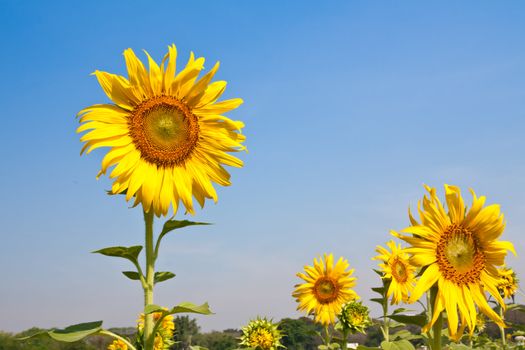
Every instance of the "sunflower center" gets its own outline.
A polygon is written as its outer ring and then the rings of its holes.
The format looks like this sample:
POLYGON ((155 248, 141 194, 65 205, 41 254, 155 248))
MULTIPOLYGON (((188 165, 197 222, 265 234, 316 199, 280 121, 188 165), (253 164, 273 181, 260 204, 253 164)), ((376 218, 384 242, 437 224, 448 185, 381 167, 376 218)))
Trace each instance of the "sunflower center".
POLYGON ((147 100, 136 107, 131 114, 128 121, 130 129, 130 135, 135 145, 140 152, 142 158, 151 163, 156 165, 165 167, 182 165, 190 156, 198 141, 199 135, 199 126, 197 118, 184 103, 173 97, 167 96, 158 96, 147 100))
POLYGON ((250 335, 250 345, 253 347, 260 347, 263 349, 270 349, 272 346, 274 342, 273 336, 268 330, 264 329, 259 329, 255 331, 250 335))
POLYGON ((459 285, 479 282, 481 272, 485 266, 485 257, 479 245, 477 238, 473 233, 459 225, 453 224, 448 227, 444 232, 437 246, 436 255, 439 268, 445 278, 459 285))
POLYGON ((407 269, 404 263, 398 259, 397 258, 393 261, 392 266, 392 274, 396 281, 401 282, 406 282, 407 278, 408 278, 407 273, 407 269))
POLYGON ((314 293, 318 301, 323 304, 325 303, 329 303, 337 299, 338 294, 339 290, 338 285, 331 278, 327 277, 320 277, 314 286, 314 293))

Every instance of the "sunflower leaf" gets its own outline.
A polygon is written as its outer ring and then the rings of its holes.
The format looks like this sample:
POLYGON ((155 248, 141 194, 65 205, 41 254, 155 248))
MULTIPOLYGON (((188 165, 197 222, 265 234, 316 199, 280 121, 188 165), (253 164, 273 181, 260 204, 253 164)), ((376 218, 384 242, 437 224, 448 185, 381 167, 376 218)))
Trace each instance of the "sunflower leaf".
POLYGON ((169 220, 167 221, 166 221, 160 234, 159 239, 165 235, 166 234, 176 229, 185 228, 183 227, 198 225, 210 225, 210 223, 198 222, 194 222, 186 220, 178 221, 180 220, 169 220))
POLYGON ((95 251, 91 252, 101 254, 107 256, 115 257, 119 257, 130 260, 134 263, 138 263, 138 257, 143 247, 141 246, 133 246, 129 247, 117 246, 112 247, 108 247, 95 251))
POLYGON ((383 305, 384 301, 384 299, 382 298, 373 298, 369 300, 380 304, 381 305, 383 305))
POLYGON ((64 329, 53 329, 49 331, 45 331, 37 333, 27 337, 19 338, 17 339, 21 340, 26 340, 37 336, 46 335, 57 341, 66 342, 75 342, 81 340, 86 337, 94 334, 102 330, 102 321, 97 321, 93 322, 82 323, 78 324, 69 326, 64 329))
POLYGON ((379 294, 383 295, 385 291, 385 288, 383 287, 375 287, 370 289, 374 290, 373 291, 379 294))
POLYGON ((155 272, 154 277, 154 282, 155 284, 161 282, 168 280, 176 276, 175 275, 175 274, 171 272, 167 271, 163 271, 165 272, 155 272))
POLYGON ((123 274, 127 277, 132 280, 140 280, 140 276, 138 272, 130 271, 122 271, 123 274))
POLYGON ((413 350, 415 349, 413 345, 407 340, 403 339, 404 340, 400 340, 391 342, 383 341, 381 344, 381 348, 384 350, 413 350))
POLYGON ((411 315, 407 315, 391 314, 393 315, 388 315, 387 317, 397 322, 408 324, 416 325, 422 327, 427 323, 427 318, 425 314, 411 315))
POLYGON ((144 310, 144 314, 148 314, 160 311, 163 311, 163 309, 161 306, 153 304, 149 304, 145 306, 144 310))
POLYGON ((201 305, 196 305, 192 303, 187 302, 183 302, 169 310, 169 314, 182 313, 194 313, 208 315, 213 314, 209 308, 208 302, 201 305))

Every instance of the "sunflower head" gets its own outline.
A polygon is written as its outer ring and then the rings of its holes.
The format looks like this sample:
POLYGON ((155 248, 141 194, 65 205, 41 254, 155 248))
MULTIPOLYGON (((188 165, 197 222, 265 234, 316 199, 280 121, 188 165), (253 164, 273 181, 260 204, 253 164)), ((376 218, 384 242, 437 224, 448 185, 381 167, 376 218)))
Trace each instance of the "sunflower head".
POLYGON ((249 322, 246 326, 241 329, 243 333, 240 339, 240 344, 244 346, 260 350, 275 350, 283 346, 280 342, 282 335, 278 329, 278 325, 267 319, 258 317, 258 318, 249 322))
POLYGON ((498 269, 500 277, 499 282, 497 286, 498 290, 503 297, 509 299, 513 297, 518 289, 519 281, 514 270, 510 268, 506 267, 502 267, 498 269))
POLYGON ((348 270, 349 266, 347 260, 341 257, 334 265, 334 259, 332 254, 325 254, 324 258, 314 259, 314 266, 305 266, 304 273, 299 273, 296 275, 306 282, 296 285, 293 294, 299 304, 298 309, 314 315, 315 321, 326 325, 335 323, 336 316, 340 313, 342 304, 360 298, 353 289, 356 278, 351 276, 354 270, 348 270))
MULTIPOLYGON (((154 346, 154 350, 169 350, 174 343, 173 339, 175 327, 173 315, 165 315, 162 319, 155 336, 154 346)), ((145 314, 140 314, 137 324, 139 339, 141 339, 143 334, 145 319, 145 314)), ((155 325, 162 316, 162 312, 154 312, 153 315, 153 321, 155 325)), ((167 310, 167 307, 162 309, 167 310)))
POLYGON ((414 287, 415 279, 415 272, 416 268, 410 263, 410 255, 392 240, 391 240, 386 244, 390 251, 382 246, 377 246, 376 251, 380 254, 372 259, 383 261, 378 265, 383 273, 383 278, 390 281, 387 293, 388 297, 392 296, 391 303, 396 304, 403 302, 408 303, 408 297, 414 287))
POLYGON ((113 181, 111 194, 125 194, 128 201, 134 198, 134 205, 142 204, 145 212, 152 210, 157 216, 166 215, 172 206, 175 213, 181 202, 189 213, 194 213, 193 196, 202 208, 206 199, 217 201, 217 194, 212 183, 224 186, 230 185, 230 176, 223 166, 241 167, 243 162, 228 153, 246 149, 242 144, 246 138, 240 133, 244 123, 228 119, 222 114, 238 107, 243 102, 239 98, 217 102, 226 87, 226 81, 210 82, 218 69, 218 63, 206 74, 198 79, 200 73, 204 67, 204 57, 196 58, 192 52, 186 65, 176 73, 177 50, 173 44, 159 66, 146 52, 149 65, 148 70, 130 48, 124 51, 128 77, 97 71, 93 72, 112 104, 99 104, 88 107, 79 112, 80 126, 76 132, 87 132, 80 138, 84 145, 81 153, 88 153, 99 147, 110 147, 103 160, 99 176, 113 167, 109 176, 113 181))
POLYGON ((108 346, 107 350, 128 350, 128 346, 122 340, 118 339, 116 340, 115 340, 108 346))
POLYGON ((344 304, 338 317, 339 321, 338 328, 350 330, 353 333, 359 332, 364 333, 366 328, 372 324, 371 320, 369 316, 369 312, 368 307, 362 304, 362 302, 353 301, 348 303, 344 304))
POLYGON ((486 291, 504 308, 504 303, 497 288, 500 278, 496 267, 504 265, 507 251, 515 252, 512 243, 499 240, 505 228, 503 216, 498 205, 485 206, 485 197, 479 197, 471 190, 473 198, 471 207, 467 208, 458 187, 445 185, 446 208, 439 199, 434 188, 426 187, 428 193, 418 205, 420 221, 416 220, 409 211, 411 226, 399 233, 392 231, 393 235, 402 239, 411 245, 406 251, 411 254, 411 263, 421 268, 423 272, 409 298, 409 302, 415 302, 428 290, 433 287, 437 290, 431 321, 424 328, 424 332, 434 324, 444 310, 447 316, 450 338, 458 339, 467 325, 472 335, 475 327, 478 309, 497 324, 504 327, 504 323, 498 314, 494 312, 487 302, 486 291))
POLYGON ((482 313, 478 313, 476 318, 475 331, 479 332, 477 333, 481 333, 485 330, 487 321, 486 316, 482 313))

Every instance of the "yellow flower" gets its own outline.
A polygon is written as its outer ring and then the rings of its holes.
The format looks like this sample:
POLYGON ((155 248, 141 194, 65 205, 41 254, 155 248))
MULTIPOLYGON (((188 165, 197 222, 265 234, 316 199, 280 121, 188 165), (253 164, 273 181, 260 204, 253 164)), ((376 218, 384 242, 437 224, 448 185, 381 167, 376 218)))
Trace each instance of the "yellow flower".
MULTIPOLYGON (((162 320, 160 326, 157 328, 157 332, 155 336, 154 350, 165 350, 169 349, 174 343, 172 339, 174 334, 175 325, 173 315, 166 315, 162 320)), ((142 313, 137 321, 137 327, 140 335, 142 334, 144 327, 145 319, 145 315, 142 313)), ((153 323, 155 324, 163 314, 160 312, 153 312, 153 323)), ((165 307, 164 310, 168 310, 165 307)))
POLYGON ((396 236, 413 245, 406 250, 412 254, 411 262, 416 265, 425 268, 408 301, 415 302, 428 290, 433 287, 437 288, 433 316, 425 330, 433 325, 442 311, 446 309, 449 334, 455 339, 459 338, 464 328, 468 325, 471 335, 476 325, 476 306, 487 316, 500 326, 504 326, 503 320, 491 308, 487 302, 485 291, 489 292, 495 300, 504 306, 503 301, 497 289, 499 278, 497 267, 503 265, 508 250, 515 253, 513 243, 497 240, 503 232, 505 226, 499 205, 491 205, 484 207, 485 197, 479 197, 471 190, 473 197, 472 207, 467 211, 459 187, 445 185, 445 190, 448 214, 438 198, 434 188, 426 187, 430 197, 425 196, 418 206, 421 222, 419 223, 409 214, 412 225, 401 232, 412 234, 407 236, 392 232, 396 236), (462 326, 458 329, 460 321, 462 326))
POLYGON ((336 316, 340 313, 342 307, 345 303, 359 298, 357 294, 351 289, 355 284, 356 277, 350 277, 354 270, 347 270, 349 265, 346 259, 340 258, 334 266, 334 259, 332 254, 325 254, 324 258, 314 259, 314 266, 305 266, 305 273, 298 273, 297 276, 303 279, 306 283, 296 285, 293 294, 299 304, 297 310, 302 310, 309 314, 313 313, 316 321, 326 325, 335 323, 336 316))
POLYGON ((411 265, 409 260, 410 258, 409 254, 392 240, 386 243, 390 250, 389 251, 383 247, 377 245, 376 250, 380 255, 373 258, 375 260, 380 260, 384 261, 379 266, 383 272, 383 278, 391 280, 389 286, 387 293, 388 297, 392 296, 391 304, 397 304, 401 302, 408 302, 408 295, 413 291, 415 280, 415 267, 411 265))
POLYGON ((115 340, 108 346, 107 350, 128 350, 128 346, 122 340, 118 339, 116 340, 115 340))
POLYGON ((513 269, 505 267, 503 267, 498 270, 500 276, 500 280, 497 287, 503 297, 509 299, 513 297, 516 292, 518 288, 518 282, 519 282, 513 269))
POLYGON ((180 200, 188 212, 194 213, 193 198, 203 207, 206 198, 217 201, 217 194, 211 182, 224 186, 230 185, 230 176, 222 165, 241 167, 243 162, 227 153, 246 149, 241 145, 245 138, 239 131, 245 126, 241 121, 233 121, 222 114, 238 107, 243 101, 238 98, 216 102, 227 86, 223 80, 210 83, 219 66, 218 62, 208 73, 198 80, 198 76, 203 68, 204 58, 195 58, 192 52, 186 66, 176 75, 177 49, 172 45, 160 66, 147 54, 150 69, 148 71, 130 48, 124 51, 129 78, 100 71, 94 72, 103 90, 114 104, 97 104, 79 111, 81 125, 76 132, 89 131, 80 138, 85 143, 81 153, 101 147, 111 147, 102 161, 99 176, 115 165, 109 176, 114 180, 111 190, 113 194, 124 193, 128 201, 134 197, 134 205, 141 204, 147 213, 151 208, 157 216, 166 215, 171 205, 176 213, 180 200))
POLYGON ((241 340, 240 344, 249 347, 256 349, 269 350, 275 350, 279 347, 283 347, 280 341, 282 337, 277 325, 265 318, 258 318, 255 320, 251 320, 248 325, 242 328, 243 333, 240 339, 241 340))

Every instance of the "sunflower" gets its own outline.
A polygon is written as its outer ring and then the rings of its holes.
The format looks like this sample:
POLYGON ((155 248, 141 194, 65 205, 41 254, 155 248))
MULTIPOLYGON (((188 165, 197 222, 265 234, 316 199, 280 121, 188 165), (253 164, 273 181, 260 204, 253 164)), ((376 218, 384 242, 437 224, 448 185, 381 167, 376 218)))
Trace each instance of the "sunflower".
POLYGON ((108 346, 107 350, 128 350, 128 347, 126 343, 119 339, 116 340, 115 340, 108 346))
POLYGON ((393 304, 397 304, 401 302, 408 302, 408 295, 413 291, 415 280, 415 272, 416 268, 410 263, 410 258, 409 254, 392 240, 386 243, 390 250, 389 252, 385 247, 377 246, 376 251, 380 254, 372 259, 376 260, 380 260, 384 261, 379 266, 383 272, 383 278, 391 281, 387 292, 387 297, 392 296, 391 303, 393 304))
POLYGON ((93 73, 113 104, 99 104, 88 107, 78 113, 81 125, 76 132, 87 132, 80 138, 84 144, 81 153, 88 153, 100 147, 111 147, 102 161, 100 175, 105 173, 114 165, 109 176, 113 181, 111 194, 125 194, 127 202, 134 197, 134 206, 142 203, 145 213, 152 209, 157 216, 167 215, 170 205, 176 213, 180 201, 189 213, 194 213, 193 196, 203 208, 206 198, 217 201, 217 194, 211 182, 224 186, 230 185, 230 176, 223 166, 242 167, 243 162, 228 153, 246 149, 241 143, 246 139, 239 131, 245 126, 241 121, 233 121, 222 114, 238 107, 243 101, 238 98, 216 102, 226 88, 225 80, 210 83, 219 66, 219 62, 206 74, 197 80, 204 63, 204 57, 196 58, 192 52, 185 67, 176 74, 177 49, 173 44, 159 66, 148 54, 149 71, 130 48, 124 54, 129 78, 97 70, 93 73))
POLYGON ((243 333, 240 339, 241 340, 240 344, 251 348, 265 350, 275 350, 280 347, 284 347, 280 342, 282 335, 278 329, 278 325, 267 319, 258 317, 256 320, 251 320, 248 325, 242 328, 243 333))
MULTIPOLYGON (((174 321, 173 315, 167 315, 163 317, 161 322, 157 329, 155 337, 154 346, 154 350, 169 350, 174 343, 173 339, 175 326, 174 321)), ((137 325, 139 337, 141 339, 144 328, 145 319, 145 315, 142 313, 137 321, 137 325)), ((154 324, 159 320, 162 315, 162 312, 153 312, 153 320, 154 324)), ((168 310, 165 307, 164 310, 168 310)))
POLYGON ((362 304, 362 302, 352 301, 351 302, 344 304, 340 313, 338 316, 339 322, 339 328, 343 330, 346 329, 354 333, 358 332, 365 333, 366 328, 372 325, 371 320, 369 316, 369 311, 368 307, 362 304))
POLYGON ((497 286, 500 293, 503 297, 508 299, 513 298, 518 288, 519 281, 516 276, 516 274, 513 269, 506 267, 501 267, 498 271, 500 276, 500 280, 497 286))
POLYGON ((487 301, 485 291, 491 294, 493 298, 503 306, 505 306, 497 288, 499 277, 497 266, 503 265, 508 249, 516 254, 512 243, 497 240, 502 234, 505 226, 499 205, 491 205, 484 207, 485 196, 478 197, 471 189, 473 198, 472 207, 467 211, 459 187, 445 185, 445 191, 448 214, 438 198, 435 189, 425 186, 429 194, 418 205, 421 224, 408 212, 412 226, 401 231, 412 235, 403 235, 392 231, 393 234, 412 245, 406 250, 413 255, 410 262, 425 269, 409 298, 409 302, 415 302, 428 290, 434 286, 437 290, 432 318, 425 328, 426 330, 435 323, 442 311, 446 310, 449 333, 455 340, 460 336, 464 328, 468 325, 471 335, 476 325, 476 305, 482 313, 501 326, 505 326, 503 320, 492 310, 487 301))
POLYGON ((309 314, 313 313, 316 322, 319 322, 325 325, 333 324, 342 307, 345 303, 360 298, 351 288, 355 285, 356 278, 351 276, 354 270, 347 270, 349 266, 347 260, 341 257, 334 266, 334 259, 332 254, 325 254, 324 258, 314 259, 314 266, 304 266, 305 273, 298 273, 297 276, 304 280, 306 283, 295 285, 296 288, 292 295, 299 304, 297 309, 304 311, 309 314))

